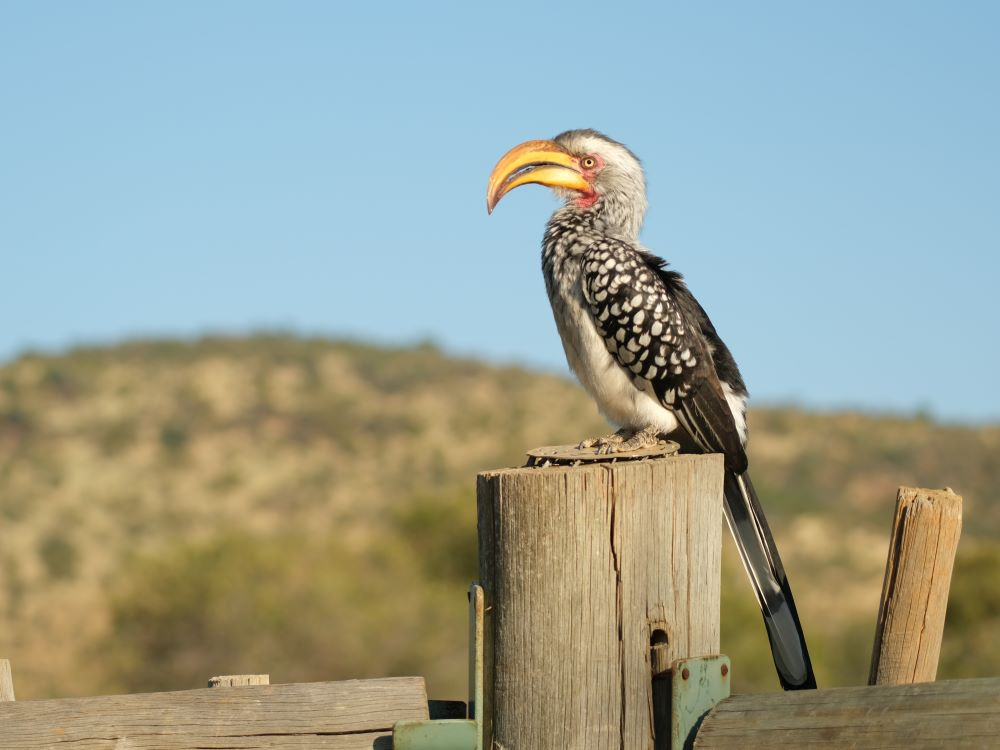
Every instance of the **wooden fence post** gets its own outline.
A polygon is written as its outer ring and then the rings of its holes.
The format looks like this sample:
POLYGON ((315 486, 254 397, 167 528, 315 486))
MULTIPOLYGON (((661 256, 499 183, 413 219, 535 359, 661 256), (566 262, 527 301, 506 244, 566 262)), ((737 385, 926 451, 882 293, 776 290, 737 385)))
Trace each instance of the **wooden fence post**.
POLYGON ((14 701, 15 697, 12 678, 12 674, 9 660, 5 659, 0 659, 0 702, 14 701))
POLYGON ((645 461, 499 470, 478 476, 480 576, 485 592, 485 748, 532 750, 666 748, 669 738, 654 738, 652 643, 657 662, 719 653, 719 604, 723 466, 721 456, 686 455, 645 461))
POLYGON ((269 685, 269 674, 253 674, 251 675, 234 675, 214 676, 208 680, 208 688, 218 687, 243 686, 256 685, 269 685))
POLYGON ((901 487, 898 492, 896 509, 878 617, 868 685, 887 685, 934 681, 936 677, 954 560, 961 531, 962 513, 962 497, 949 490, 932 490, 901 487))

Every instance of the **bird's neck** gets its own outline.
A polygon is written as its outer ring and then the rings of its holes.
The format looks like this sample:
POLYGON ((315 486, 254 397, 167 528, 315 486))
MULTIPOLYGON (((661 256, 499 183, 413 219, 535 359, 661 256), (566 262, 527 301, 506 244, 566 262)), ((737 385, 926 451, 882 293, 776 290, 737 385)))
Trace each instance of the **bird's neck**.
POLYGON ((626 211, 613 199, 602 196, 597 202, 590 206, 583 208, 571 202, 553 213, 547 225, 543 246, 547 254, 556 254, 562 256, 572 256, 582 253, 591 242, 598 239, 611 237, 631 243, 637 243, 642 218, 640 213, 637 219, 634 211, 626 211))
POLYGON ((549 220, 542 245, 542 268, 550 298, 560 287, 575 288, 580 271, 580 260, 591 245, 603 239, 612 238, 629 242, 637 242, 638 227, 633 230, 609 222, 606 212, 601 210, 600 200, 591 207, 583 208, 571 203, 556 211, 549 220))
POLYGON ((611 191, 598 197, 595 202, 581 203, 576 196, 568 198, 566 205, 554 213, 549 222, 548 231, 562 231, 583 232, 607 237, 611 237, 633 243, 638 242, 638 238, 645 214, 646 204, 644 195, 638 197, 619 191, 611 191))
POLYGON ((590 209, 597 214, 608 228, 608 234, 632 242, 637 242, 646 209, 646 200, 644 194, 640 195, 614 190, 600 196, 590 209))
POLYGON ((592 242, 608 235, 608 227, 601 217, 594 211, 568 205, 554 212, 547 224, 543 244, 543 257, 547 262, 552 261, 565 262, 580 256, 592 242))

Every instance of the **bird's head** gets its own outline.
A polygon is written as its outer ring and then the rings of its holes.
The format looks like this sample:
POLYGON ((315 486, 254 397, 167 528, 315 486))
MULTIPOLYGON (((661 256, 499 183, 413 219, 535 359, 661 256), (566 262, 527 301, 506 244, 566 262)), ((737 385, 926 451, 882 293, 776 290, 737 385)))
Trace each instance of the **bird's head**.
POLYGON ((552 139, 527 141, 508 151, 499 161, 490 176, 487 195, 487 208, 490 213, 504 195, 519 186, 533 183, 548 186, 564 197, 569 210, 597 212, 609 224, 629 236, 637 236, 646 210, 646 189, 644 172, 638 159, 627 147, 592 129, 566 131, 552 139))

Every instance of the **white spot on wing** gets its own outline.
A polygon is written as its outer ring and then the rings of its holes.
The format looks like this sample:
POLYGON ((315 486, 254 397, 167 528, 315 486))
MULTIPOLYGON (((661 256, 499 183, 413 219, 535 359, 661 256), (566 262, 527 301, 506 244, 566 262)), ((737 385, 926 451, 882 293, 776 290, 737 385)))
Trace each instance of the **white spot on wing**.
POLYGON ((742 444, 745 446, 747 441, 747 429, 745 416, 746 406, 746 397, 735 393, 728 383, 722 381, 722 388, 734 418, 735 424, 742 444))

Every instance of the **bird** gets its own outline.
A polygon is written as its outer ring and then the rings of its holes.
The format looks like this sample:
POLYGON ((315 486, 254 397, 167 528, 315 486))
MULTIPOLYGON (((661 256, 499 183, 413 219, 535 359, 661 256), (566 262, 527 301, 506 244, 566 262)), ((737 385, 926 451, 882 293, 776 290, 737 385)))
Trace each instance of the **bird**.
POLYGON ((517 145, 501 157, 487 180, 487 211, 491 214, 502 197, 519 186, 535 183, 553 189, 564 201, 547 222, 542 244, 542 268, 545 285, 568 364, 604 416, 620 429, 610 435, 582 440, 578 448, 613 454, 654 446, 668 434, 690 450, 724 455, 724 512, 761 609, 779 681, 786 691, 817 687, 801 623, 778 550, 748 472, 746 407, 749 394, 735 359, 681 275, 640 243, 639 236, 647 208, 646 176, 639 160, 628 147, 591 128, 565 131, 551 140, 531 140, 517 145))

